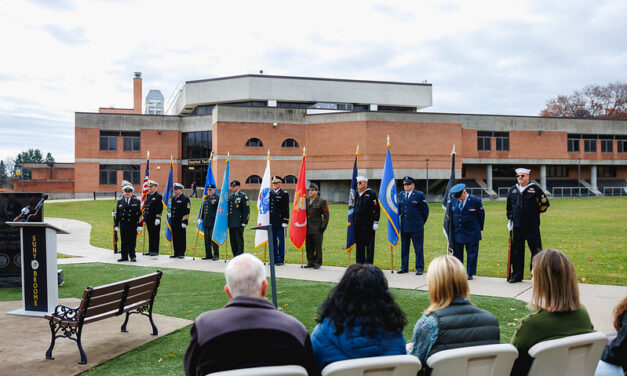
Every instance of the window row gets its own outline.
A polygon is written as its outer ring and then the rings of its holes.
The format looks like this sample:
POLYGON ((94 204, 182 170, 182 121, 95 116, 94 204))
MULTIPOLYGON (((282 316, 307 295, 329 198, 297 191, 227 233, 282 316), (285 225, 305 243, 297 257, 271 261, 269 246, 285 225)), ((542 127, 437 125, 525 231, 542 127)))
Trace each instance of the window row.
POLYGON ((100 165, 99 172, 99 185, 117 185, 117 171, 121 170, 123 171, 123 175, 122 179, 130 182, 135 185, 140 184, 140 165, 100 165))
POLYGON ((496 139, 496 151, 509 151, 509 132, 478 131, 477 134, 477 149, 480 151, 491 151, 491 139, 494 138, 496 139))
MULTIPOLYGON (((260 184, 262 183, 262 179, 260 176, 256 175, 250 175, 246 180, 246 184, 260 184)), ((283 184, 296 184, 297 182, 297 177, 292 175, 288 175, 283 178, 283 184)))
POLYGON ((117 141, 118 137, 123 137, 123 150, 126 151, 137 152, 141 151, 140 132, 124 131, 104 131, 100 130, 100 151, 113 151, 117 150, 117 141))
POLYGON ((617 152, 622 153, 627 152, 627 136, 619 135, 610 135, 568 134, 567 139, 567 152, 579 152, 580 148, 581 140, 583 140, 584 148, 584 152, 597 152, 597 140, 600 140, 601 153, 613 153, 613 140, 616 140, 617 144, 617 152))
MULTIPOLYGON (((281 145, 282 148, 298 148, 299 146, 298 142, 295 139, 289 138, 283 141, 281 145)), ((246 147, 263 147, 263 143, 260 139, 256 138, 249 138, 246 143, 246 147)))

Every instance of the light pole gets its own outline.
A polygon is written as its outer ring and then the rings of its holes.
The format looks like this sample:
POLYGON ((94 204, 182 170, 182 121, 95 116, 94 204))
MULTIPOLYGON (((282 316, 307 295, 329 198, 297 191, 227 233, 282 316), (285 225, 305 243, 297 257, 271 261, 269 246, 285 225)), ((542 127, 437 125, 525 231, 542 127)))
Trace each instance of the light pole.
POLYGON ((429 163, 429 158, 427 158, 425 159, 426 163, 426 201, 429 202, 429 166, 428 161, 429 163))
POLYGON ((578 158, 578 180, 578 197, 582 196, 581 195, 580 176, 580 166, 581 158, 578 158))

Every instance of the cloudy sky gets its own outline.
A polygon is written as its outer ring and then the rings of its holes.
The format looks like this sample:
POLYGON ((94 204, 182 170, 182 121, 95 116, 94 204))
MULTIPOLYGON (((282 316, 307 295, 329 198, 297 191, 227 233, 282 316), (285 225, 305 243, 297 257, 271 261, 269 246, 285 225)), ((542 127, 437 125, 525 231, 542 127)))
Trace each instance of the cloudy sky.
POLYGON ((0 0, 0 160, 6 160, 31 147, 50 153, 59 161, 74 161, 74 111, 97 112, 99 106, 132 107, 132 78, 135 71, 143 72, 144 97, 150 89, 160 89, 167 100, 179 84, 187 80, 256 73, 263 68, 265 74, 433 83, 433 106, 425 111, 444 112, 537 115, 550 97, 575 91, 589 84, 627 80, 627 0, 564 1, 490 0, 334 1, 172 1, 0 0))

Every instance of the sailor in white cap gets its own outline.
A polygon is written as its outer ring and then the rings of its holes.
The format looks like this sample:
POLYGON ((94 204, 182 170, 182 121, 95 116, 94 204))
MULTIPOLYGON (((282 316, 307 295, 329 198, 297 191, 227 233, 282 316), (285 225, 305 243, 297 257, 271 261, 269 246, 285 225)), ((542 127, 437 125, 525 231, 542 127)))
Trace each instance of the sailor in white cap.
POLYGON ((508 283, 514 283, 522 281, 524 273, 524 250, 526 240, 531 252, 531 259, 542 249, 542 245, 540 231, 540 213, 544 213, 549 206, 549 202, 545 194, 537 184, 530 182, 529 175, 531 171, 525 168, 519 168, 515 170, 518 183, 510 188, 507 198, 506 212, 508 220, 508 227, 512 241, 511 246, 510 264, 508 264, 508 283))
POLYGON ((172 197, 170 222, 172 234, 172 239, 174 254, 171 258, 177 257, 181 259, 184 258, 186 247, 186 229, 188 222, 191 204, 189 198, 183 194, 183 185, 179 183, 174 183, 173 186, 174 196, 172 197))
POLYGON ((148 230, 149 246, 148 252, 142 254, 144 255, 157 256, 159 253, 160 229, 160 221, 163 209, 162 195, 157 192, 158 183, 153 180, 149 180, 149 193, 146 198, 143 216, 143 220, 146 224, 147 232, 148 230))
POLYGON ((375 235, 378 225, 380 214, 380 207, 378 201, 377 194, 371 189, 367 187, 367 179, 363 176, 356 177, 358 191, 355 197, 353 219, 355 228, 356 252, 356 262, 373 264, 374 257, 375 235))

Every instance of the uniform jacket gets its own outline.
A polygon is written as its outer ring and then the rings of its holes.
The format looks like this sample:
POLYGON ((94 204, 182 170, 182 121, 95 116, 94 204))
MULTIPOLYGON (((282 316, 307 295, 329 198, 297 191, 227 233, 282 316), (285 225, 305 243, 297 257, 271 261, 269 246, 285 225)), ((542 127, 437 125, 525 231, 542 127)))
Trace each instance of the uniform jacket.
POLYGON ((143 217, 144 217, 144 221, 150 223, 154 223, 154 220, 158 218, 160 219, 163 211, 162 195, 155 191, 155 194, 149 194, 146 199, 143 217))
POLYGON ((349 330, 345 327, 343 332, 339 335, 335 335, 336 328, 332 320, 326 317, 322 323, 318 324, 314 329, 312 333, 312 342, 314 353, 314 357, 319 368, 321 370, 327 365, 333 362, 349 359, 380 356, 395 355, 406 355, 405 340, 402 331, 395 333, 381 330, 374 338, 361 333, 362 329, 361 325, 356 325, 349 330))
POLYGON ((249 218, 250 210, 248 198, 246 194, 240 191, 229 195, 228 202, 228 226, 234 228, 242 227, 243 224, 247 225, 249 218))
POLYGON ((545 211, 550 204, 546 196, 540 187, 533 183, 529 183, 521 195, 517 185, 512 186, 508 193, 506 211, 508 219, 513 221, 513 227, 532 228, 540 227, 540 213, 545 211))
POLYGON ((479 242, 482 239, 481 232, 484 226, 485 214, 481 199, 475 196, 468 194, 466 202, 460 212, 459 208, 462 203, 457 198, 452 197, 449 204, 450 206, 449 218, 452 218, 452 225, 454 237, 454 242, 464 244, 479 242))
POLYGON ((355 193, 354 211, 353 218, 356 229, 371 229, 374 221, 379 221, 380 215, 380 207, 378 201, 377 195, 371 188, 366 188, 363 194, 355 193))
POLYGON ((322 233, 326 230, 329 220, 329 211, 327 201, 321 197, 317 196, 311 203, 308 197, 306 201, 307 225, 307 234, 317 234, 322 233))
POLYGON ((183 223, 187 225, 188 223, 190 208, 191 207, 189 198, 183 194, 172 198, 171 209, 171 224, 181 224, 183 223))
POLYGON ((400 223, 400 231, 405 232, 411 232, 424 231, 424 227, 429 215, 429 209, 424 194, 418 190, 413 190, 408 199, 405 191, 398 193, 397 197, 400 223))
POLYGON ((299 365, 304 367, 310 375, 319 375, 313 356, 311 341, 306 328, 295 318, 279 311, 266 299, 238 296, 230 300, 224 308, 204 313, 197 317, 191 329, 191 340, 184 359, 184 367, 186 375, 206 375, 210 373, 226 370, 277 365, 299 365))
POLYGON ((115 226, 118 226, 122 228, 135 228, 141 225, 141 202, 135 196, 131 196, 129 203, 128 205, 125 198, 120 199, 117 203, 115 221, 115 226))
POLYGON ((201 208, 202 213, 203 227, 206 228, 213 228, 219 201, 219 195, 214 194, 205 198, 202 205, 202 210, 201 208))
POLYGON ((269 203, 270 211, 269 209, 270 223, 275 229, 281 227, 282 223, 289 224, 289 205, 290 201, 288 192, 287 192, 282 189, 280 189, 276 192, 270 189, 269 198, 269 203))

